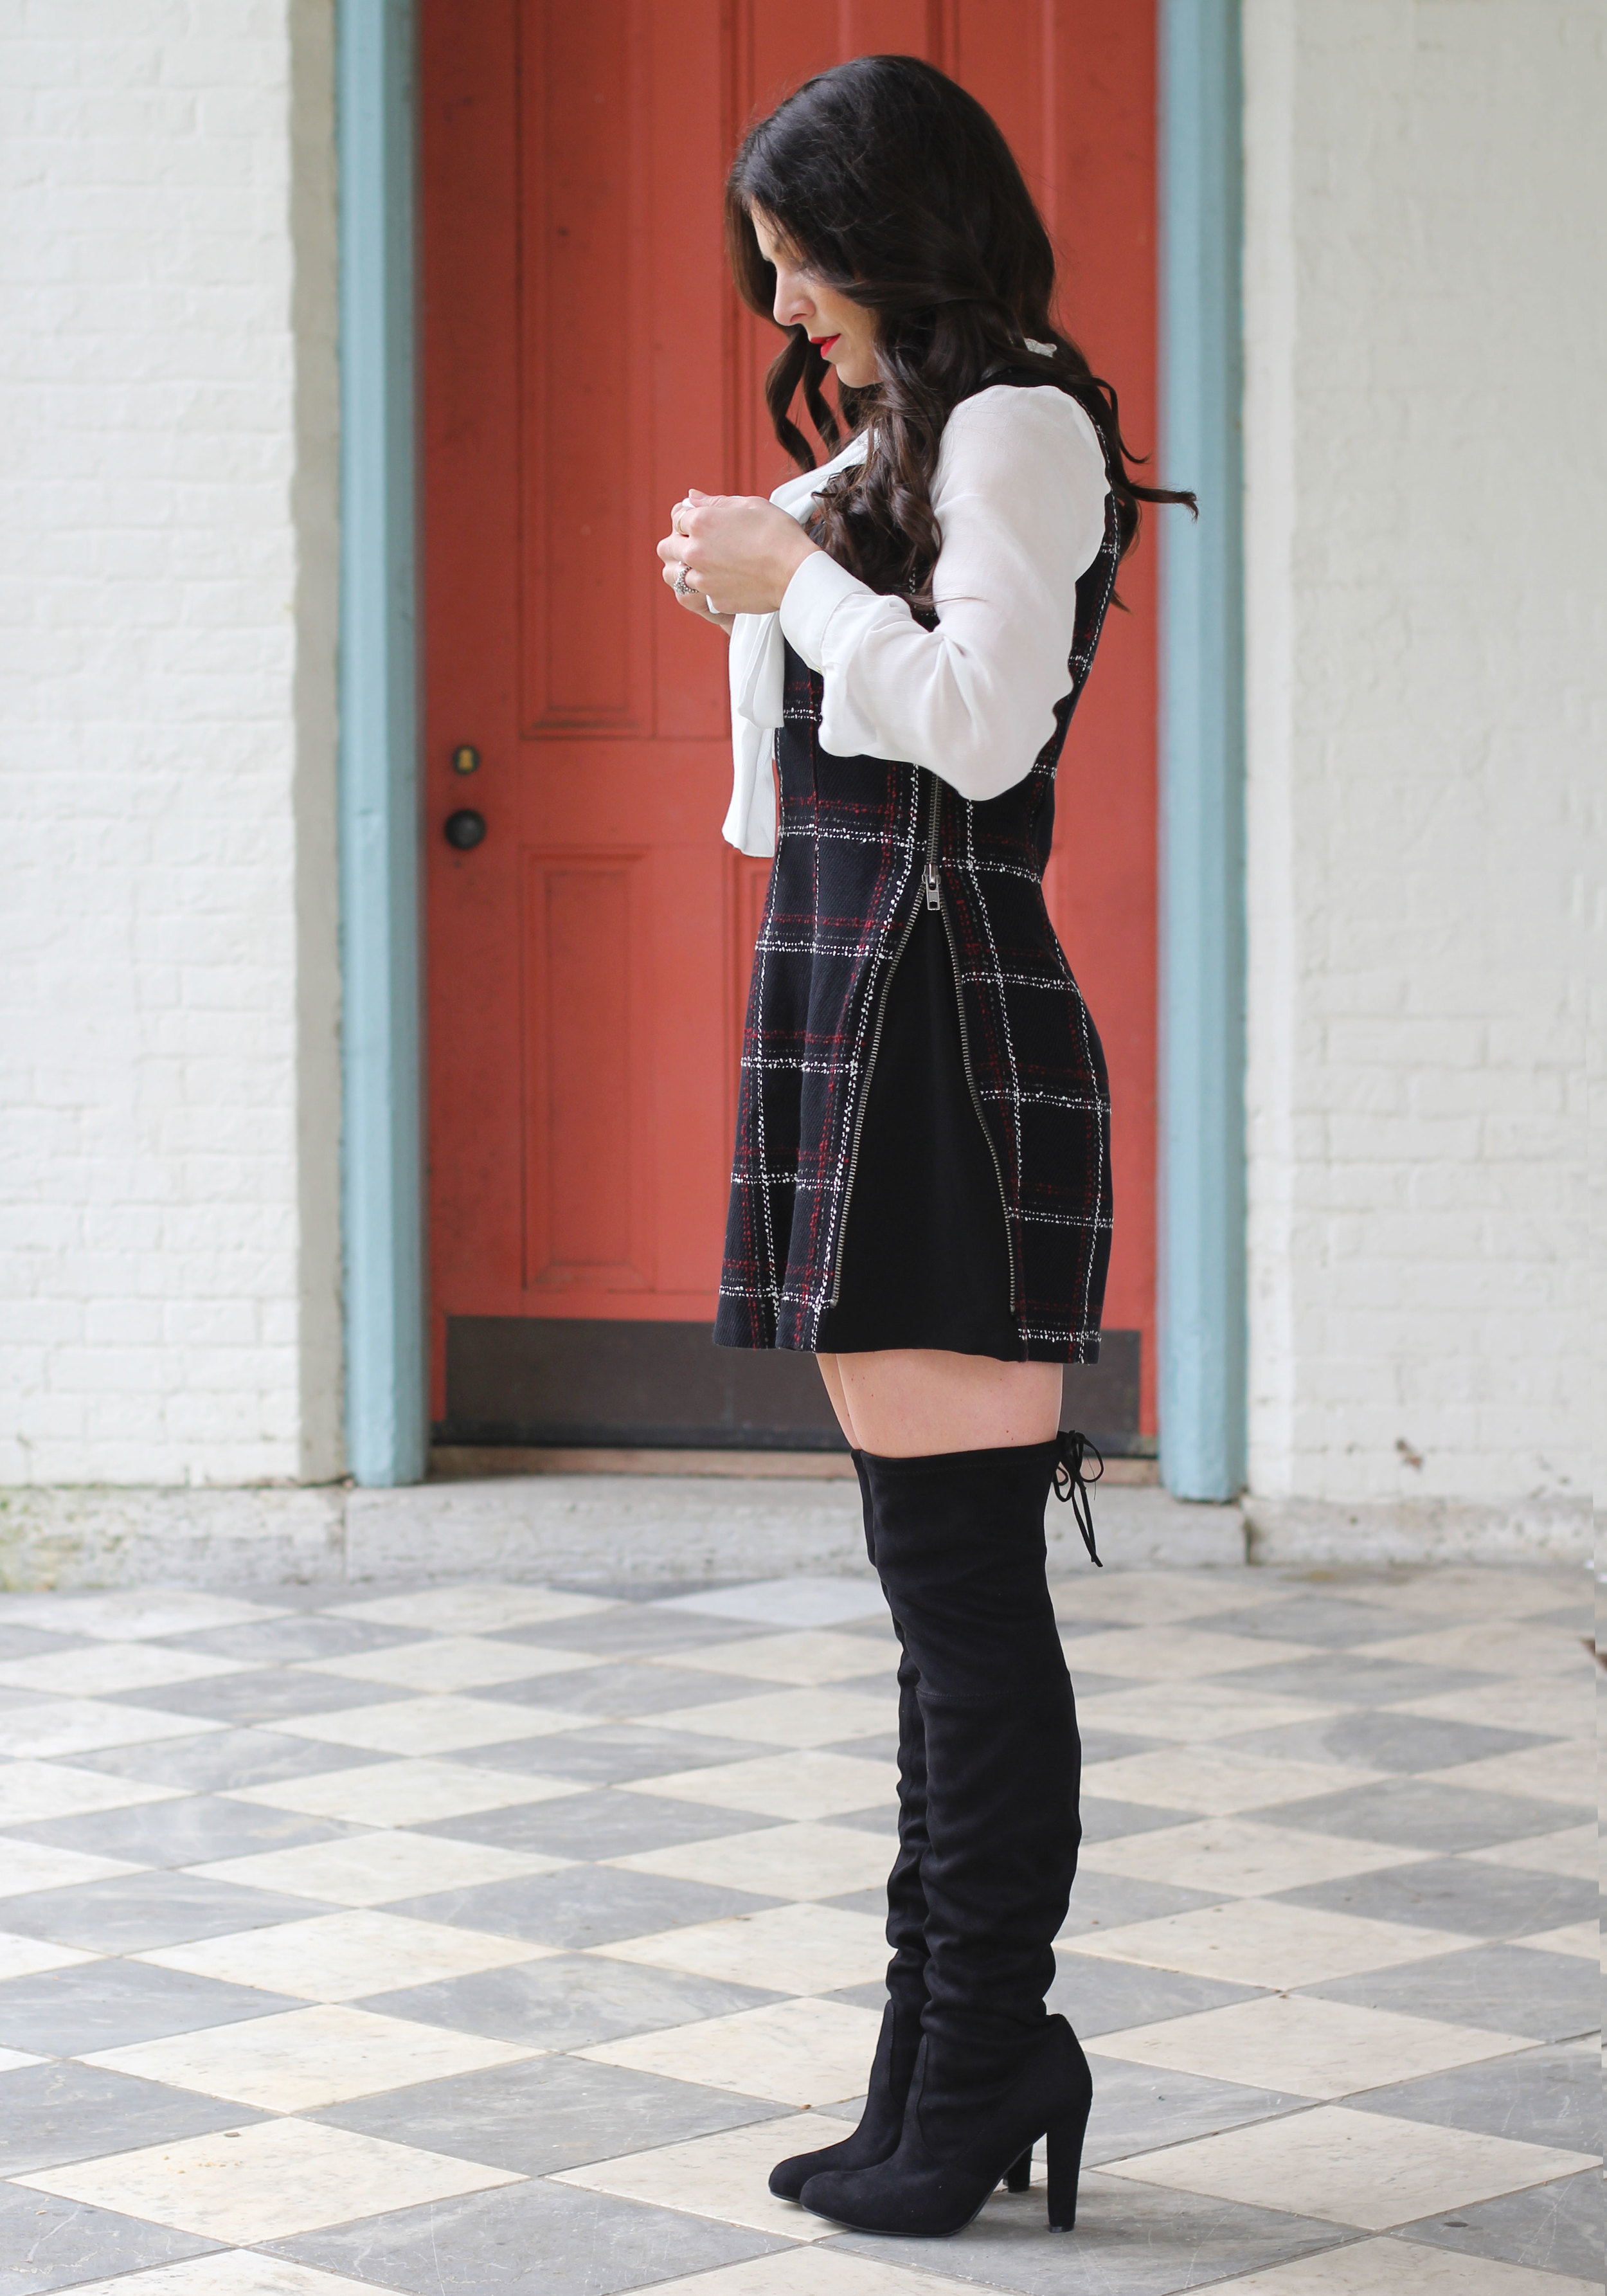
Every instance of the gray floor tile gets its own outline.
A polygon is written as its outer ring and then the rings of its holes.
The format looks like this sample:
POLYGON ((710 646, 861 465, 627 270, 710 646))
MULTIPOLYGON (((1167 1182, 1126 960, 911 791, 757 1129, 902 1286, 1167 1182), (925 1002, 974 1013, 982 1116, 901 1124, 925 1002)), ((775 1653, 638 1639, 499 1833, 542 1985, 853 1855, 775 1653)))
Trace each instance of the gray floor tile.
POLYGON ((45 2292, 206 2253, 218 2244, 121 2215, 81 2205, 12 2185, 0 2186, 0 2259, 4 2259, 5 2296, 40 2296, 45 2292))
POLYGON ((1083 2177, 1076 2231, 1070 2236, 1048 2233, 1042 2189, 1019 2196, 996 2191, 975 2223, 950 2241, 896 2240, 846 2233, 832 2243, 852 2254, 1029 2296, 1171 2296, 1332 2247, 1344 2236, 1338 2227, 1278 2212, 1177 2193, 1103 2175, 1095 2169, 1083 2177))
POLYGON ((133 1962, 105 1961, 0 1982, 0 2045, 45 2056, 74 2056, 304 2006, 304 2003, 273 1993, 133 1962))
POLYGON ((153 1784, 168 1784, 203 1793, 235 1792, 247 1786, 383 1762, 394 1756, 297 1738, 267 1730, 225 1729, 197 1736, 106 1749, 72 1757, 75 1764, 153 1784))
MULTIPOLYGON (((1496 1677, 1485 1671, 1450 1669, 1368 1656, 1363 1651, 1344 1653, 1316 1652, 1310 1657, 1213 1676, 1214 1685, 1232 1687, 1235 1685, 1329 1704, 1365 1706, 1399 1703, 1485 1685, 1496 1677)), ((1413 1630, 1409 1618, 1397 1628, 1401 1635, 1413 1630)), ((1436 1623, 1431 1618, 1423 1621, 1425 1628, 1436 1623)))
POLYGON ((437 2203, 271 2244, 269 2250, 316 2267, 422 2296, 607 2296, 774 2251, 786 2244, 752 2233, 545 2181, 535 2181, 457 2201, 437 2203))
POLYGON ((1300 1887, 1279 1894, 1282 1902, 1445 1930, 1492 1939, 1531 1935, 1596 1918, 1599 1900, 1595 1883, 1461 1858, 1430 1858, 1381 1871, 1300 1887))
POLYGON ((1356 2108, 1598 2156, 1607 2148, 1607 2116, 1604 2112, 1600 2052, 1594 2040, 1585 2044, 1551 2046, 1519 2056, 1507 2056, 1347 2099, 1356 2108))
POLYGON ((865 1890, 847 1893, 829 1898, 816 1901, 836 1909, 860 1914, 881 1922, 885 1919, 887 1906, 885 1889, 881 1886, 865 1890))
MULTIPOLYGON (((355 1682, 337 1676, 266 1669, 160 1687, 162 1710, 248 1728, 266 1726, 284 1718, 393 1702, 415 1694, 391 1685, 355 1682)), ((125 1703, 152 1703, 152 1691, 119 1693, 125 1703)))
POLYGON ((1368 1784, 1256 1810, 1258 1820, 1307 1831, 1398 1845, 1410 1849, 1450 1852, 1477 1849, 1578 1826, 1595 1816, 1592 1810, 1537 1798, 1479 1790, 1426 1779, 1390 1777, 1368 1784))
POLYGON ((1394 1612, 1374 1604, 1307 1591, 1292 1595, 1288 1600, 1250 1607, 1241 1611, 1209 1611, 1197 1622, 1209 1631, 1241 1635, 1249 1638, 1294 1642, 1332 1651, 1343 1650, 1396 1636, 1406 1630, 1394 1612))
POLYGON ((668 2144, 784 2113, 785 2108, 691 2084, 554 2054, 522 2063, 394 2091, 307 2116, 372 2136, 535 2176, 668 2144))
POLYGON ((1221 1742, 1225 1749, 1293 1760, 1338 1762, 1398 1773, 1436 1770, 1550 1742, 1543 1734, 1402 1713, 1390 1709, 1352 1709, 1333 1717, 1243 1734, 1221 1742))
POLYGON ((1494 1943, 1299 1989, 1320 1997, 1550 2041, 1571 2038, 1595 2030, 1597 2021, 1599 1980, 1594 1964, 1581 1957, 1494 1943))
POLYGON ((368 2010, 496 2039, 555 2051, 570 2051, 629 2034, 656 2030, 771 2005, 783 1997, 757 1988, 611 1960, 566 1955, 369 1997, 363 2005, 368 2010))
POLYGON ((1086 2043, 1095 2035, 1181 2016, 1258 1997, 1260 1988, 1072 1954, 1060 1954, 1054 1980, 1047 1997, 1049 2009, 1064 2013, 1086 2043))
POLYGON ((1603 2257, 1607 2237, 1601 2174, 1593 2170, 1555 2183, 1510 2194, 1436 2218, 1425 2219, 1403 2228, 1403 2237, 1429 2245, 1539 2270, 1573 2276, 1594 2284, 1603 2284, 1603 2257))
POLYGON ((389 1906, 387 1911, 576 1950, 735 1914, 754 1913, 782 1899, 658 1876, 578 1865, 550 1874, 415 1898, 389 1906))
MULTIPOLYGON (((895 1729, 874 1736, 832 1742, 822 1748, 822 1751, 850 1755, 857 1759, 896 1762, 898 1751, 898 1735, 895 1729)), ((777 1750, 773 1745, 768 1751, 773 1753, 777 1750)))
POLYGON ((137 1953, 161 1945, 230 1933, 306 1917, 316 1909, 307 1899, 181 1873, 158 1872, 114 1877, 102 1882, 34 1892, 0 1902, 0 1929, 109 1954, 137 1953))
POLYGON ((150 1866, 177 1867, 344 1837, 365 1829, 219 1796, 198 1795, 75 1816, 38 1821, 8 1829, 20 1837, 150 1866))
POLYGON ((90 1638, 54 1633, 20 1623, 0 1622, 0 1661, 60 1653, 93 1647, 90 1638))
POLYGON ((382 1647, 396 1647, 430 1639, 427 1631, 384 1625, 355 1618, 326 1616, 313 1612, 198 1630, 191 1634, 163 1638, 162 1645, 270 1666, 342 1657, 382 1647))
POLYGON ((1095 2165, 1194 2139, 1303 2106, 1308 2100, 1247 2086, 1103 2058, 1089 2050, 1095 2095, 1084 2158, 1095 2165))
POLYGON ((1085 1869, 1078 1874, 1071 1891, 1070 1910, 1061 1935, 1069 1937, 1096 1929, 1108 1929, 1191 1910, 1219 1900, 1209 1893, 1180 1886, 1085 1869))
POLYGON ((620 1660, 575 1672, 537 1675, 528 1680, 497 1684, 494 1695, 500 1702, 544 1706, 596 1716, 601 1719, 627 1718, 682 1707, 701 1706, 755 1695, 756 1689, 773 1686, 750 1677, 709 1673, 667 1664, 620 1660))
POLYGON ((747 1622, 658 1610, 638 1603, 613 1611, 493 1632, 493 1640, 593 1652, 620 1659, 717 1646, 726 1642, 751 1640, 763 1631, 747 1622))
POLYGON ((417 1833, 581 1859, 597 1860, 745 1831, 756 1831, 782 1823, 778 1819, 613 1789, 437 1821, 415 1828, 417 1833))
POLYGON ((240 2105, 157 2083, 71 2062, 46 2062, 0 2074, 0 2176, 16 2177, 69 2161, 205 2134, 266 2118, 240 2105))
POLYGON ((770 1742, 709 1737, 699 1734, 657 1729, 644 1723, 603 1724, 514 1743, 460 1751, 450 1759, 477 1767, 554 1776, 602 1784, 660 1775, 774 1754, 778 1750, 770 1742))
POLYGON ((883 1838, 891 1845, 898 1841, 898 1808, 891 1784, 886 1802, 870 1808, 836 1814, 828 1821, 834 1826, 841 1826, 883 1838))
POLYGON ((1103 1730, 1095 1726, 1080 1730, 1082 1760, 1085 1767, 1152 1750, 1168 1742, 1163 1739, 1103 1730))
POLYGON ((1081 1800, 1082 1840, 1086 1842, 1102 1841, 1199 1821, 1198 1810, 1160 1808, 1085 1794, 1081 1800))

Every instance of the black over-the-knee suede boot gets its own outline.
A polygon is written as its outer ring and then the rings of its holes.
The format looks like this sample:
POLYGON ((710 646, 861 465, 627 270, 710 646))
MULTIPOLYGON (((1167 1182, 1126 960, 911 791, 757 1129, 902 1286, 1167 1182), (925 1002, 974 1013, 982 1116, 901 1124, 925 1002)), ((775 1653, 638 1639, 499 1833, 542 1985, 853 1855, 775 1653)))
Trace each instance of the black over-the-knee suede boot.
POLYGON ((952 2233, 972 2219, 1002 2177, 1024 2188, 1034 2140, 1047 2134, 1050 2225, 1070 2227, 1092 2086, 1085 2056, 1064 2018, 1045 2016, 1044 1997, 1054 1973, 1053 1941, 1065 1916, 1078 1843, 1079 1747, 1072 1695, 1045 1581, 1045 1506, 1054 1476, 1076 1473, 1065 1438, 1056 1443, 908 1459, 865 1459, 876 1520, 876 1562, 915 1667, 926 1751, 928 1845, 922 1862, 928 1957, 922 2038, 897 2151, 877 2166, 817 2172, 800 2195, 810 2210, 859 2229, 904 2234, 952 2233))
MULTIPOLYGON (((916 1693, 917 1671, 895 1608, 893 1623, 899 1640, 898 1849, 888 1882, 887 1940, 895 1950, 886 1975, 889 1996, 869 2079, 864 2112, 855 2131, 839 2144, 780 2161, 769 2175, 769 2188, 777 2197, 797 2201, 806 2182, 818 2172, 869 2167, 888 2158, 898 2145, 919 2044, 926 1990, 925 1899, 921 1877, 926 1842, 926 1782, 922 1717, 916 1693)), ((862 1452, 852 1452, 861 1487, 867 1554, 873 1566, 877 1563, 874 1504, 862 1452)))

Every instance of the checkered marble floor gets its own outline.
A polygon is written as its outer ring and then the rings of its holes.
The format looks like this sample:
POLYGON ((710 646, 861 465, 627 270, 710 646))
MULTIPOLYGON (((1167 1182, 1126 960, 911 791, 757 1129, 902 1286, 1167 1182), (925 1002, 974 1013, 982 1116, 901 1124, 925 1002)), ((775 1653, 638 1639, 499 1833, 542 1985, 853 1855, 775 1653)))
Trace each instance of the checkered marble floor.
POLYGON ((1086 1742, 1086 1843, 1053 1997, 1089 2046, 1096 2089, 1078 2232, 1050 2236, 1040 2194, 999 2194, 957 2239, 909 2243, 844 2234, 767 2194, 768 2166, 853 2120, 881 2006, 881 1887, 893 1843, 893 1642, 870 1576, 673 1588, 465 1585, 224 1595, 160 1591, 0 1598, 0 2296, 70 2287, 136 2296, 347 2296, 368 2287, 443 2296, 599 2296, 648 2286, 700 2296, 953 2296, 956 2286, 1142 2296, 1221 2284, 1253 2296, 1555 2296, 1602 2285, 1593 1625, 1585 1573, 1446 1569, 1409 1572, 1083 1572, 1058 1590, 1086 1742))

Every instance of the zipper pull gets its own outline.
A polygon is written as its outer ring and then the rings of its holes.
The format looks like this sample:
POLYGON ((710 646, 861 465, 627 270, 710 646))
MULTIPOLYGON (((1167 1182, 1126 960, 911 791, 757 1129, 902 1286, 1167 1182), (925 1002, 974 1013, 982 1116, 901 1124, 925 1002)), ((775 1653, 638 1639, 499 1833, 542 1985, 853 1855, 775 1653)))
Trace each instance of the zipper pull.
POLYGON ((940 893, 937 869, 935 862, 929 860, 926 865, 923 880, 926 908, 930 911, 938 911, 940 907, 940 893))

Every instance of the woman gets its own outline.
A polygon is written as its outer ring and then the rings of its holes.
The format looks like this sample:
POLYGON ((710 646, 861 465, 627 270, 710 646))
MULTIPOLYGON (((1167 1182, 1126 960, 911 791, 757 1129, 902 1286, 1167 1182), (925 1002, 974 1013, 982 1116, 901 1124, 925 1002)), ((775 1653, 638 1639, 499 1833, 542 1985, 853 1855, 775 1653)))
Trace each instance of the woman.
POLYGON ((868 57, 812 79, 747 136, 727 183, 728 246, 743 299, 789 332, 767 384, 775 430, 805 472, 766 500, 687 494, 659 552, 679 603, 729 633, 736 780, 726 838, 775 859, 754 964, 717 1341, 815 1351, 861 1479, 866 1540, 900 1639, 899 1851, 889 1882, 889 1997, 860 2127, 844 2142, 776 2167, 771 2190, 861 2231, 946 2234, 971 2220, 1001 2177, 1024 2190, 1035 2140, 1046 2134, 1050 2225, 1070 2227, 1091 2081, 1070 2026, 1044 2008, 1077 1857, 1079 1750, 1073 1702, 1045 1579, 1045 1505, 1053 1482, 1076 1501, 1091 1554, 1080 1439, 1059 1434, 1062 1364, 1095 1359, 1111 1226, 1108 1092, 1100 1044, 1043 905, 1057 758, 1143 500, 1185 500, 1132 482, 1112 393, 1052 323, 1053 251, 1016 164, 989 116, 936 69, 907 57, 868 57), (849 440, 820 471, 791 413, 797 390, 828 448, 843 434, 821 388, 830 367, 849 440))

